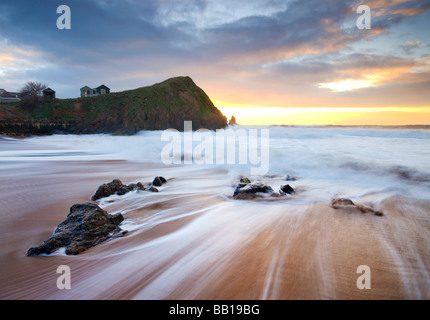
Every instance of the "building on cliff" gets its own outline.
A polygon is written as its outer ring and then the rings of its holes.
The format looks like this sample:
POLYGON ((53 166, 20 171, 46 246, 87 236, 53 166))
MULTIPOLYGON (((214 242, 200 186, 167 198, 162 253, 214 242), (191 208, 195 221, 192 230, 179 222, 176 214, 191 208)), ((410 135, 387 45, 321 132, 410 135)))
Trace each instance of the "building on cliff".
POLYGON ((43 95, 44 98, 48 100, 55 99, 56 97, 56 92, 50 88, 46 88, 46 89, 42 91, 43 95))
POLYGON ((96 88, 91 88, 87 86, 85 86, 80 89, 81 95, 81 97, 90 97, 102 95, 111 93, 110 92, 110 88, 104 85, 102 85, 96 88))
POLYGON ((19 102, 20 100, 18 96, 18 93, 9 92, 4 89, 0 89, 0 103, 10 103, 19 102))

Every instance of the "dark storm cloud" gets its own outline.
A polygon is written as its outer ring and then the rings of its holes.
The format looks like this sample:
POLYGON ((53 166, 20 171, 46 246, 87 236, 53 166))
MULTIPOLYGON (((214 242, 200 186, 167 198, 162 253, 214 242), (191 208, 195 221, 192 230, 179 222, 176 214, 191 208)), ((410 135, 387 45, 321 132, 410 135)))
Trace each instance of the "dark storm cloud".
MULTIPOLYGON (((72 30, 65 31, 56 29, 56 8, 60 3, 56 1, 13 1, 5 0, 0 5, 3 17, 0 21, 0 34, 14 44, 33 46, 51 55, 51 59, 66 59, 70 63, 85 61, 93 62, 98 59, 156 55, 173 55, 186 56, 190 59, 200 50, 214 58, 243 53, 260 54, 262 50, 269 52, 279 50, 287 51, 302 44, 322 39, 333 42, 333 36, 328 37, 322 21, 341 22, 348 7, 343 1, 330 1, 323 5, 318 1, 292 1, 287 10, 275 13, 270 16, 262 16, 257 12, 253 15, 220 25, 197 29, 193 21, 182 21, 178 22, 173 19, 167 19, 167 23, 161 23, 159 18, 161 1, 66 1, 72 10, 72 30)), ((195 12, 204 11, 206 7, 206 1, 185 1, 187 5, 181 5, 185 17, 192 8, 195 12)))
POLYGON ((303 49, 303 45, 310 47, 330 46, 337 41, 348 41, 353 39, 339 28, 336 33, 331 33, 327 28, 329 23, 339 26, 343 21, 349 6, 342 1, 330 1, 325 4, 320 1, 296 1, 290 3, 287 9, 276 13, 270 16, 264 16, 256 15, 244 18, 206 30, 206 37, 213 43, 219 44, 216 53, 222 55, 238 55, 245 52, 250 58, 253 54, 261 60, 288 56, 297 49, 303 49))
POLYGON ((138 49, 150 49, 156 47, 166 49, 174 39, 180 41, 189 41, 190 37, 176 30, 175 26, 165 27, 156 24, 154 20, 157 10, 156 2, 147 1, 67 1, 72 13, 72 30, 57 30, 56 21, 59 16, 55 11, 59 3, 55 1, 6 1, 1 3, 0 8, 4 17, 0 23, 0 34, 9 40, 11 44, 33 46, 45 51, 54 59, 61 59, 68 58, 69 62, 85 60, 103 59, 111 54, 116 57, 121 56, 125 57, 133 52, 126 45, 135 42, 144 44, 138 49))

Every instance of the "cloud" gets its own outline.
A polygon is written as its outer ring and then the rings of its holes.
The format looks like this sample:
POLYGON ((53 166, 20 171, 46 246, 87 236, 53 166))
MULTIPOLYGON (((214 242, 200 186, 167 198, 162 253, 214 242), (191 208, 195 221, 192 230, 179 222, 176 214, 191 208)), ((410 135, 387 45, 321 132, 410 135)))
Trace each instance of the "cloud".
POLYGON ((319 88, 329 89, 335 92, 352 91, 361 90, 367 88, 376 88, 384 86, 388 87, 393 85, 410 84, 420 84, 430 82, 430 72, 428 59, 408 59, 392 56, 387 56, 371 54, 354 54, 346 56, 342 59, 332 63, 333 67, 333 71, 327 79, 319 84, 319 88))
MULTIPOLYGON (((12 45, 4 39, 0 39, 0 83, 3 83, 2 87, 6 86, 12 91, 17 91, 23 86, 23 82, 18 79, 25 77, 30 71, 39 71, 52 65, 48 61, 44 59, 44 53, 36 48, 25 46, 18 46, 12 45)), ((30 80, 36 80, 36 78, 31 78, 30 80)))
POLYGON ((401 50, 402 49, 405 54, 411 54, 413 50, 420 47, 420 42, 418 41, 406 41, 404 44, 400 45, 401 50))
MULTIPOLYGON (((426 15, 427 5, 424 1, 378 0, 369 2, 372 13, 372 30, 358 30, 356 24, 357 14, 354 10, 362 1, 347 2, 339 0, 318 1, 274 0, 187 0, 138 1, 134 0, 68 0, 72 15, 72 30, 60 30, 56 29, 56 10, 58 3, 54 1, 2 0, 0 6, 0 86, 11 85, 14 91, 29 80, 39 80, 55 87, 59 97, 79 96, 79 88, 86 84, 94 86, 104 83, 116 91, 152 84, 176 75, 190 75, 213 99, 238 103, 265 104, 284 106, 303 106, 346 103, 348 98, 360 96, 356 103, 389 87, 400 86, 404 83, 417 85, 415 93, 422 89, 421 84, 428 80, 427 65, 416 56, 410 58, 409 54, 422 52, 428 44, 418 37, 398 40, 394 51, 375 40, 395 39, 400 35, 392 33, 393 27, 414 19, 420 12, 426 15), (341 81, 353 87, 368 82, 371 86, 342 93, 324 89, 324 85, 341 81), (362 45, 371 42, 376 45, 371 51, 360 52, 362 45)), ((423 92, 417 96, 427 97, 423 92)))
POLYGON ((388 16, 397 15, 401 16, 408 17, 420 14, 430 10, 430 5, 428 2, 421 0, 416 1, 406 0, 378 0, 370 2, 371 9, 375 11, 374 15, 375 17, 382 16, 388 16))

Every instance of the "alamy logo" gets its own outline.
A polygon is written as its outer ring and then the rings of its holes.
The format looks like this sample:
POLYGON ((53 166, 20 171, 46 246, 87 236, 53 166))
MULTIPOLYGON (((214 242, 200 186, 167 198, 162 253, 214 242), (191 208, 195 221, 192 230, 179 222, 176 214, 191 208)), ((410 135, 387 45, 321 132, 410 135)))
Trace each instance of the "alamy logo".
POLYGON ((371 276, 370 267, 366 265, 361 265, 357 267, 357 273, 361 274, 358 278, 356 282, 357 288, 361 290, 366 289, 371 289, 371 276))
POLYGON ((62 14, 57 19, 56 25, 59 30, 67 29, 71 29, 71 11, 69 6, 65 5, 60 5, 57 9, 57 14, 62 14))
POLYGON ((69 266, 65 265, 59 265, 57 269, 56 273, 62 275, 57 278, 56 286, 57 285, 58 290, 62 290, 66 289, 70 290, 71 288, 71 270, 69 266))
POLYGON ((369 6, 365 5, 361 5, 357 8, 356 12, 357 14, 361 14, 363 15, 359 16, 356 22, 357 28, 361 30, 366 29, 371 29, 371 12, 369 6))
POLYGON ((184 121, 184 132, 182 133, 175 129, 168 129, 163 132, 161 137, 161 141, 168 142, 164 147, 161 153, 161 159, 163 163, 167 165, 176 164, 198 164, 196 165, 227 164, 252 165, 250 171, 251 175, 263 175, 267 173, 269 169, 269 129, 250 129, 239 128, 219 129, 215 132, 205 129, 200 129, 194 132, 192 130, 192 121, 184 121))

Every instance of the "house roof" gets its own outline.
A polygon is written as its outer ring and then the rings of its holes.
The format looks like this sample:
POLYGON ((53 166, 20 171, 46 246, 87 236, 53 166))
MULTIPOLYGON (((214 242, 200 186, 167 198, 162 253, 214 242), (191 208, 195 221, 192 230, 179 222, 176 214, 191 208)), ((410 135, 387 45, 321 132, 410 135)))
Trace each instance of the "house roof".
POLYGON ((43 90, 44 93, 47 92, 51 93, 55 93, 55 91, 50 88, 45 88, 47 89, 43 90))
POLYGON ((109 87, 108 87, 103 84, 96 88, 97 89, 102 88, 109 89, 109 87))
POLYGON ((91 87, 85 86, 80 89, 81 90, 93 90, 90 88, 91 87))
POLYGON ((0 97, 7 98, 16 98, 16 96, 10 94, 10 93, 3 89, 1 89, 0 92, 0 97))

